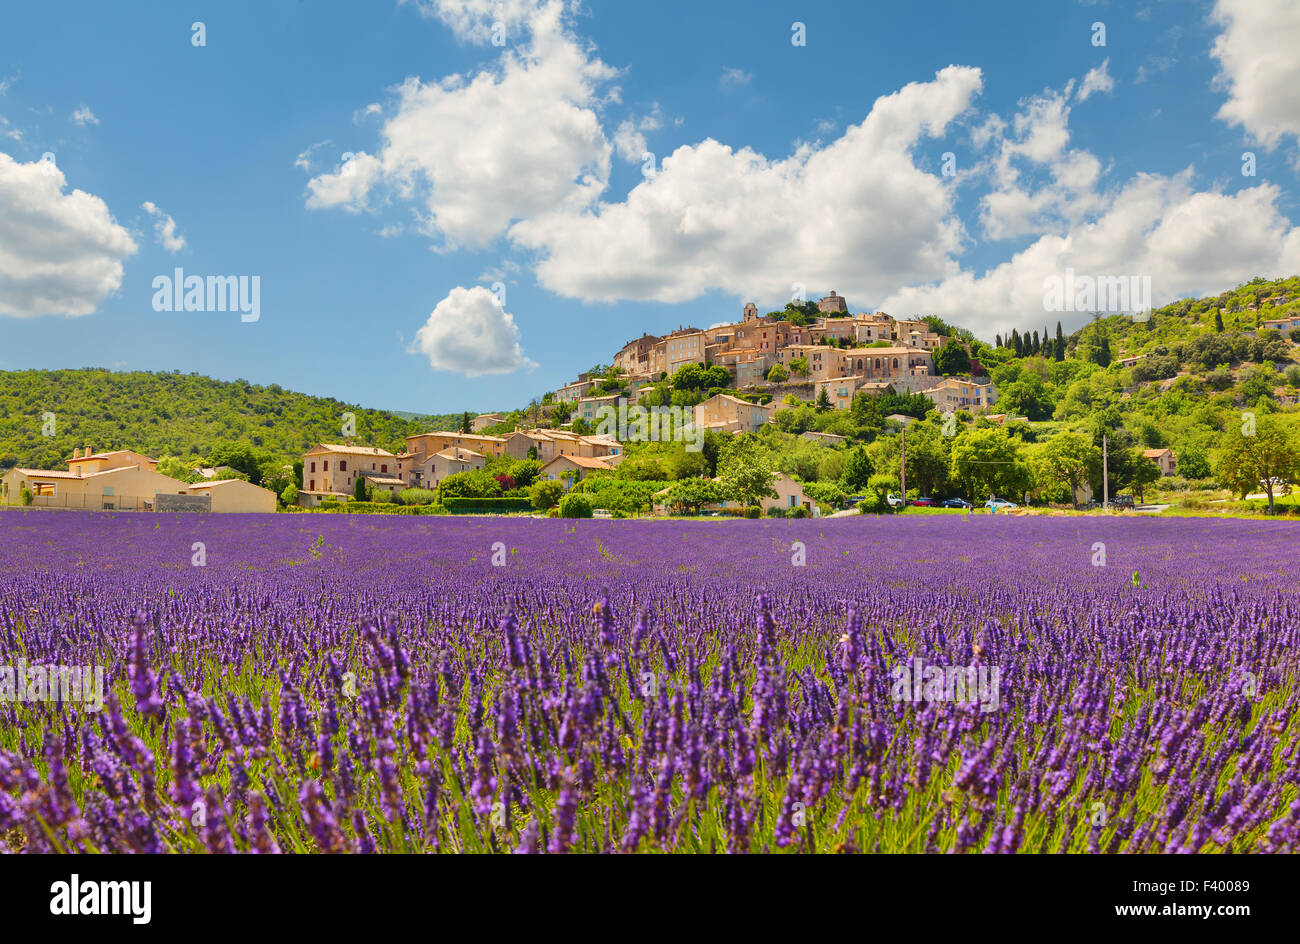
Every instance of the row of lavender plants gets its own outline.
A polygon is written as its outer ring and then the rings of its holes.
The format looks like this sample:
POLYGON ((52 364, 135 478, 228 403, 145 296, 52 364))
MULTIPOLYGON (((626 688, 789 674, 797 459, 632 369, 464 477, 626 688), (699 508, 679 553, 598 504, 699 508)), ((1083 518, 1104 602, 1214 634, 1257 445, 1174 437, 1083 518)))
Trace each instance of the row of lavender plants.
POLYGON ((1300 852, 1298 529, 1280 521, 905 518, 754 522, 681 522, 127 515, 5 511, 0 521, 0 725, 0 848, 7 851, 216 852, 1300 852), (34 688, 35 669, 102 668, 102 707, 88 682, 79 700, 34 688))

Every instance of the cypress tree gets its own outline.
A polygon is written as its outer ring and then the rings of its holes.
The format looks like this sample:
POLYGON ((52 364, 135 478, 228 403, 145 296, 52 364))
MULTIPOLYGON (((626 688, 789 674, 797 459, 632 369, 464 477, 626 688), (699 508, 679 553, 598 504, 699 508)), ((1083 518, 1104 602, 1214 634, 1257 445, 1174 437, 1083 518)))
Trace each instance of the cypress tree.
POLYGON ((1065 354, 1065 340, 1063 336, 1062 327, 1059 320, 1056 327, 1056 334, 1054 356, 1056 361, 1063 361, 1065 354))

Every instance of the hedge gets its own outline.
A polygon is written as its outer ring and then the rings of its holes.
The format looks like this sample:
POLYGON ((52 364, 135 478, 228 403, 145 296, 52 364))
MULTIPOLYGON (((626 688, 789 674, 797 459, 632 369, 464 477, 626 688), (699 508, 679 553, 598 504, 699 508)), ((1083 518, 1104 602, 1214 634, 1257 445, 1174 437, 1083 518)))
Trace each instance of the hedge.
POLYGON ((508 497, 490 498, 447 497, 441 502, 451 514, 472 514, 521 512, 534 510, 531 498, 508 497))

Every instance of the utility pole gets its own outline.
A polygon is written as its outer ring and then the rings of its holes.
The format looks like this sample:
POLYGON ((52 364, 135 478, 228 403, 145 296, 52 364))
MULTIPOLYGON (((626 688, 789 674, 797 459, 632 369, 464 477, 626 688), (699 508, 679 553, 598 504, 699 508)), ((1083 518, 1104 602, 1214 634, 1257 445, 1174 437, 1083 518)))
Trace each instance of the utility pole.
POLYGON ((1105 433, 1103 436, 1103 510, 1109 510, 1108 470, 1108 462, 1107 439, 1105 433))
POLYGON ((904 426, 901 435, 901 457, 900 480, 900 489, 901 493, 900 497, 903 503, 901 507, 906 508, 906 426, 904 426))

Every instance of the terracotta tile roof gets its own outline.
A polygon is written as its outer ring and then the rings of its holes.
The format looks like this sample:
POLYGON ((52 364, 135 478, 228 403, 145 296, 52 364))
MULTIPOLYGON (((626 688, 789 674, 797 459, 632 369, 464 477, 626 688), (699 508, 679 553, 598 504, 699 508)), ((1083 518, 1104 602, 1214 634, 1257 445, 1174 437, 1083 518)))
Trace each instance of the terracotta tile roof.
POLYGON ((313 455, 322 453, 335 453, 381 457, 397 458, 393 453, 376 447, 344 445, 321 443, 307 451, 306 455, 313 455))
POLYGON ((613 467, 607 462, 602 459, 570 455, 559 456, 547 463, 543 468, 547 467, 556 462, 567 461, 584 468, 596 470, 612 470, 613 467))

